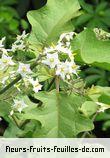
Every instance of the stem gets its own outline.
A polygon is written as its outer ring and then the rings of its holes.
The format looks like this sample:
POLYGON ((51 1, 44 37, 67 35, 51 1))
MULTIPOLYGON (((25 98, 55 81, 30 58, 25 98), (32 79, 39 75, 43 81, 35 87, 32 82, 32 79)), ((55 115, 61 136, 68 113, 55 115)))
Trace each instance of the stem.
POLYGON ((87 135, 89 135, 89 132, 84 132, 81 138, 86 138, 87 135))
POLYGON ((53 78, 50 83, 47 89, 47 91, 49 91, 55 80, 55 78, 53 78))
MULTIPOLYGON (((0 91, 0 95, 4 93, 5 92, 15 84, 22 79, 22 76, 21 75, 17 75, 16 79, 15 79, 9 84, 0 91)), ((31 70, 35 68, 37 65, 39 60, 41 59, 42 55, 39 55, 39 56, 33 64, 32 63, 30 67, 31 69, 31 70)))
POLYGON ((21 80, 22 76, 21 78, 21 75, 19 75, 15 78, 17 79, 15 79, 9 84, 0 91, 0 94, 3 94, 5 92, 15 84, 20 80, 21 80))
POLYGON ((28 122, 29 124, 30 120, 27 120, 23 121, 20 125, 20 129, 22 129, 24 125, 25 126, 28 122))
POLYGON ((12 116, 11 116, 18 128, 20 128, 20 125, 17 119, 13 114, 12 116))
POLYGON ((94 123, 96 116, 97 116, 99 112, 96 112, 93 117, 92 120, 94 123))
POLYGON ((56 89, 57 93, 59 93, 59 89, 60 79, 58 76, 56 76, 55 81, 56 85, 56 89))

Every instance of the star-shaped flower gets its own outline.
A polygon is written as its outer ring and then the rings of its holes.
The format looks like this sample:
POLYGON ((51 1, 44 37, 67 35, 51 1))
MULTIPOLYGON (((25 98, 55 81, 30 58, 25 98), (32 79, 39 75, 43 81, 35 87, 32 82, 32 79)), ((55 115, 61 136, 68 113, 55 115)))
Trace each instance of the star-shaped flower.
POLYGON ((59 53, 55 53, 51 54, 47 53, 46 60, 43 60, 42 63, 47 65, 51 68, 55 68, 55 66, 59 63, 58 54, 59 53))
POLYGON ((38 93, 39 90, 41 90, 42 86, 39 82, 37 78, 36 80, 30 79, 30 83, 31 83, 33 87, 33 91, 36 93, 38 93))
POLYGON ((0 61, 0 69, 2 70, 8 67, 8 66, 12 66, 15 65, 15 64, 12 59, 13 58, 3 53, 1 58, 0 61))
MULTIPOLYGON (((27 103, 26 105, 25 102, 22 100, 20 100, 14 99, 14 103, 12 107, 13 111, 17 111, 21 113, 24 108, 28 107, 27 103)), ((12 112, 11 111, 11 113, 12 113, 12 112)))
POLYGON ((25 77, 33 72, 31 70, 30 68, 30 64, 19 63, 19 67, 17 71, 20 75, 21 74, 22 77, 25 77))

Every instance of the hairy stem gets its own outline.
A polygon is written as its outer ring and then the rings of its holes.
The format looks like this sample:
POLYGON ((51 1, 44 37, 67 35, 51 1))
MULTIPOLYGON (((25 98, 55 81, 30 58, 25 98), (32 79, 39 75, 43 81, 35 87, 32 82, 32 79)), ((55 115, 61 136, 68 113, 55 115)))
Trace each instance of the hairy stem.
POLYGON ((55 79, 56 89, 57 93, 59 93, 59 89, 60 79, 57 75, 55 79))

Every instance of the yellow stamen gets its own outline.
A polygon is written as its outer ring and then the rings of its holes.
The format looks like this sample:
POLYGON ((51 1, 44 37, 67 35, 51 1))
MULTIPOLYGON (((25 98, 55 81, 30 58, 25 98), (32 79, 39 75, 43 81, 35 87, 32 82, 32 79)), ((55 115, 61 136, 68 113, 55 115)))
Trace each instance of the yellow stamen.
POLYGON ((38 83, 34 86, 37 88, 40 84, 38 83))
POLYGON ((61 68, 61 72, 64 72, 64 68, 61 68))
POLYGON ((72 69, 76 69, 77 67, 77 65, 72 65, 72 69))
POLYGON ((4 64, 7 64, 9 61, 5 59, 3 61, 4 64))
POLYGON ((25 72, 26 72, 26 67, 22 67, 22 71, 25 72))
POLYGON ((54 62, 54 58, 52 58, 51 57, 50 62, 54 62))

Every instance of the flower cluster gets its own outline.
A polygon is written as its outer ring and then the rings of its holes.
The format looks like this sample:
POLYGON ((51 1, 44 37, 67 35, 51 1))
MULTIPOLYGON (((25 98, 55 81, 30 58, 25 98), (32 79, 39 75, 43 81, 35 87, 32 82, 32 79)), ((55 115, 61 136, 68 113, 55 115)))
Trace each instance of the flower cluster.
POLYGON ((15 64, 12 59, 12 57, 8 56, 8 54, 3 53, 1 58, 0 61, 0 70, 5 70, 9 67, 7 66, 13 66, 15 64))
POLYGON ((100 112, 98 113, 103 112, 106 110, 110 108, 110 105, 105 104, 101 102, 96 102, 96 103, 98 106, 98 111, 96 112, 100 112))
MULTIPOLYGON (((22 80, 21 80, 13 85, 21 92, 23 92, 22 89, 22 85, 25 86, 26 90, 33 91, 34 93, 38 93, 42 88, 42 86, 39 82, 38 78, 32 76, 37 76, 34 74, 36 73, 32 71, 31 66, 29 63, 23 63, 20 61, 16 61, 14 57, 9 55, 16 51, 21 50, 23 51, 26 50, 25 40, 27 36, 28 35, 24 32, 23 31, 22 35, 17 36, 17 37, 16 41, 12 44, 12 48, 10 49, 5 49, 4 45, 5 39, 6 38, 2 38, 0 41, 0 49, 1 53, 0 64, 0 71, 5 74, 1 82, 3 87, 10 83, 13 79, 15 79, 18 74, 22 77, 22 80)), ((74 38, 72 37, 76 34, 73 32, 69 32, 71 33, 63 33, 60 37, 59 42, 58 40, 57 45, 54 45, 48 48, 44 48, 44 51, 42 52, 44 55, 44 59, 42 59, 42 63, 48 66, 52 69, 53 69, 55 73, 54 75, 57 76, 62 77, 60 78, 64 80, 66 79, 70 80, 73 74, 77 75, 77 72, 79 68, 78 64, 77 66, 74 60, 74 54, 72 53, 71 46, 71 40, 74 38)), ((14 111, 17 111, 21 113, 22 110, 27 107, 27 106, 23 100, 15 99, 14 97, 14 102, 11 113, 9 114, 13 115, 14 111)))
MULTIPOLYGON (((16 40, 13 45, 12 43, 12 48, 10 49, 6 49, 4 45, 5 39, 5 37, 0 40, 0 50, 1 54, 0 63, 0 70, 2 73, 4 77, 3 78, 3 79, 0 78, 1 81, 0 81, 3 86, 3 87, 10 83, 11 80, 15 79, 17 74, 20 74, 22 77, 22 81, 20 82, 24 81, 25 86, 27 82, 30 87, 32 84, 33 90, 36 94, 39 90, 41 90, 42 85, 39 84, 38 79, 35 79, 35 80, 31 77, 33 73, 30 67, 30 64, 27 64, 19 62, 19 65, 18 62, 14 61, 13 57, 9 55, 11 53, 9 52, 14 52, 18 50, 24 50, 26 46, 25 44, 25 40, 28 35, 28 34, 25 33, 25 31, 23 31, 22 35, 18 35, 16 40), (5 73, 6 71, 6 75, 4 75, 5 73)), ((19 81, 18 83, 14 85, 20 92, 19 84, 20 86, 19 81)))
POLYGON ((4 47, 5 37, 3 37, 0 41, 0 55, 2 52, 6 53, 7 52, 5 48, 4 47))
POLYGON ((68 79, 70 79, 72 74, 73 74, 77 75, 77 71, 79 67, 78 64, 77 66, 74 60, 74 54, 72 53, 71 46, 71 40, 74 38, 72 37, 76 34, 73 32, 69 32, 71 33, 64 33, 61 35, 59 40, 56 46, 52 46, 48 48, 45 48, 44 51, 45 56, 46 54, 46 59, 42 61, 42 63, 49 66, 50 68, 55 69, 55 73, 56 75, 61 77, 63 80, 68 79))
POLYGON ((107 32, 103 30, 98 28, 94 28, 94 33, 95 31, 96 36, 99 40, 103 40, 104 41, 110 39, 110 33, 107 32))
POLYGON ((18 35, 16 38, 16 40, 12 45, 11 51, 15 52, 16 51, 20 50, 25 51, 26 49, 26 45, 25 40, 27 37, 29 35, 25 33, 27 32, 23 31, 22 35, 18 35))

